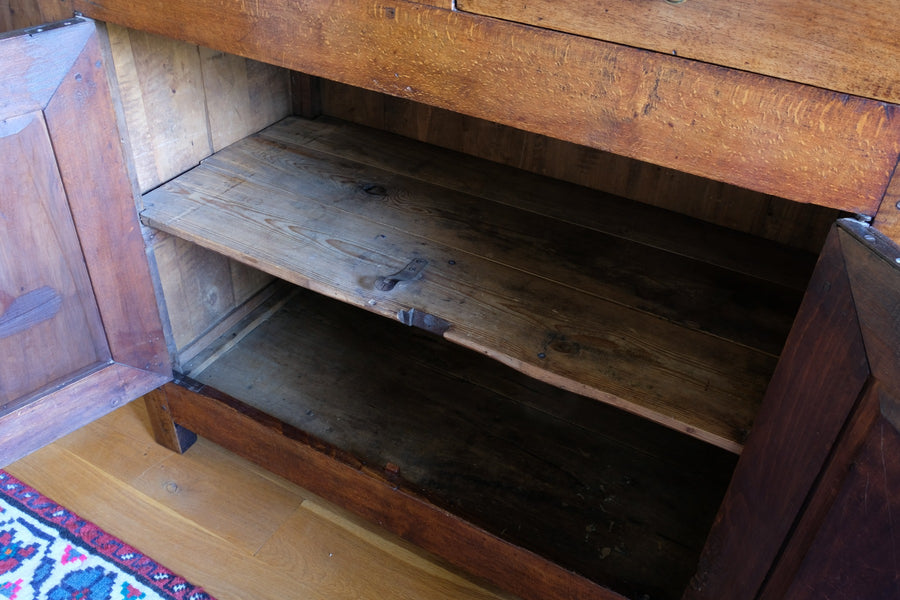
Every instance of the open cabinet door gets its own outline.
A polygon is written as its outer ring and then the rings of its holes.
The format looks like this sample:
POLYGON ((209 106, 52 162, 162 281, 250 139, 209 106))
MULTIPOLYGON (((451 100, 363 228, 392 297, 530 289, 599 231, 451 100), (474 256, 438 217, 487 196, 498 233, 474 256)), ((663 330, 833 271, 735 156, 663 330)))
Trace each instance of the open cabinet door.
POLYGON ((133 189, 127 172, 97 31, 92 21, 75 19, 0 36, 0 465, 4 465, 170 380, 170 367, 137 216, 133 189))
POLYGON ((900 528, 894 522, 900 515, 900 247, 875 229, 850 219, 839 221, 831 231, 704 550, 698 571, 684 599, 780 600, 786 598, 864 598, 872 600, 900 598, 900 528))

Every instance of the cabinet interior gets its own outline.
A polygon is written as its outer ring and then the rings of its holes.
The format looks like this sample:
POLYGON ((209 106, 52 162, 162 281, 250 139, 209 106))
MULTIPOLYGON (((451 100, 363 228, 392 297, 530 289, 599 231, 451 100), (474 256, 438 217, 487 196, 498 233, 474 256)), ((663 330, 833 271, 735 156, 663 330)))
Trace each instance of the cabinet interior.
MULTIPOLYGON (((162 168, 139 149, 134 162, 143 195, 141 214, 158 279, 176 371, 229 396, 249 414, 259 410, 313 442, 498 536, 630 597, 679 598, 691 574, 797 310, 834 210, 794 203, 337 84, 261 67, 266 77, 246 77, 249 99, 276 86, 280 100, 264 122, 229 129, 196 166, 162 168), (422 272, 383 291, 380 282, 416 263, 422 272), (289 116, 289 105, 304 113, 315 104, 315 118, 289 116)), ((134 87, 125 63, 116 62, 123 97, 172 96, 134 87)), ((111 29, 112 46, 140 52, 125 30, 111 29)), ((204 70, 215 60, 244 60, 196 50, 204 70)), ((141 121, 125 112, 132 141, 141 121)))

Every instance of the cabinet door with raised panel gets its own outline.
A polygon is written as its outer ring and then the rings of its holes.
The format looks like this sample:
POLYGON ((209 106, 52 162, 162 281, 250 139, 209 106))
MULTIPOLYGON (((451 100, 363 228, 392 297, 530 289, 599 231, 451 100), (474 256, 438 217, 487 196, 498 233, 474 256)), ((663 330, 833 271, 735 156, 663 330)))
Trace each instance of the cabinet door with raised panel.
POLYGON ((170 367, 121 143, 97 30, 91 21, 75 19, 0 36, 0 465, 8 463, 169 380, 170 367))

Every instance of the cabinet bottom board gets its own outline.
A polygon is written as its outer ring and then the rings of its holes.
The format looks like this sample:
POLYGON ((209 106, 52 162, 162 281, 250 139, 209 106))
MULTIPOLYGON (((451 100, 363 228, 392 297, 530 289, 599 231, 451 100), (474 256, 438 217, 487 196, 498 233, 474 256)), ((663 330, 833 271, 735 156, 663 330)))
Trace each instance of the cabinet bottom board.
POLYGON ((679 598, 691 575, 737 459, 732 454, 616 409, 533 380, 490 359, 448 343, 440 337, 381 318, 303 290, 296 290, 287 302, 275 298, 245 323, 223 337, 220 352, 197 357, 204 370, 191 377, 263 412, 382 477, 506 541, 528 550, 630 598, 679 598))

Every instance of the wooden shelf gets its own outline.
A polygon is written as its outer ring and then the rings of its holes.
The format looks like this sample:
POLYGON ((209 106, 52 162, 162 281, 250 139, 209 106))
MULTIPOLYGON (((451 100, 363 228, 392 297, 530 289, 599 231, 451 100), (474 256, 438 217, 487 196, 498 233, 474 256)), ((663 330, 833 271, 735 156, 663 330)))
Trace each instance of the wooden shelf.
POLYGON ((375 478, 389 480, 397 488, 488 532, 629 597, 679 598, 691 575, 737 459, 734 455, 626 413, 535 380, 419 330, 388 321, 303 289, 289 296, 275 296, 187 366, 190 378, 224 393, 251 408, 239 409, 244 416, 260 411, 285 423, 276 428, 375 478))
POLYGON ((143 220, 149 225, 221 253, 293 283, 394 320, 414 314, 446 325, 442 336, 550 384, 618 407, 732 451, 740 451, 801 298, 799 290, 782 284, 787 274, 795 282, 805 282, 813 262, 776 246, 755 244, 752 256, 739 252, 744 238, 710 226, 692 223, 693 237, 665 241, 666 218, 683 225, 685 218, 626 203, 622 200, 385 135, 373 146, 372 131, 337 122, 290 118, 208 157, 201 165, 144 196, 143 220), (376 288, 377 279, 398 272, 416 258, 428 261, 419 279, 401 282, 388 292, 376 288), (611 228, 598 215, 618 211, 625 215, 611 228), (629 215, 640 215, 644 223, 629 220, 629 215))

